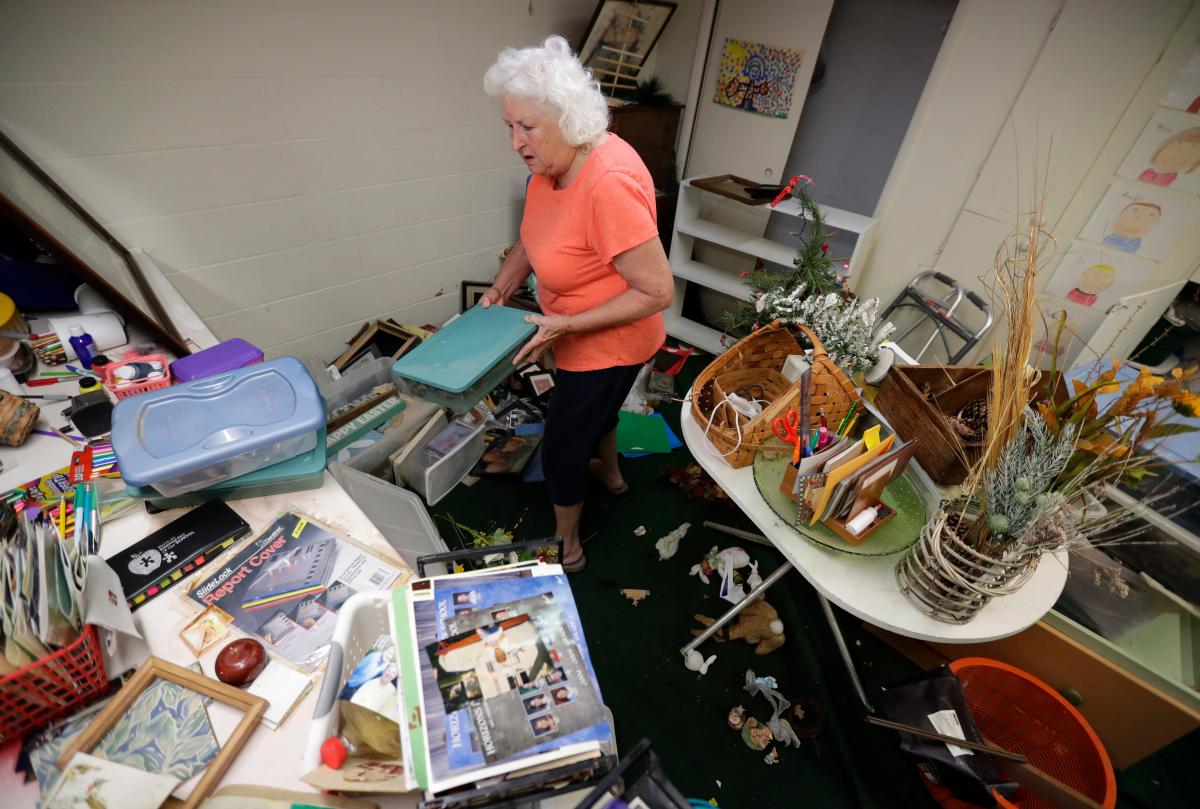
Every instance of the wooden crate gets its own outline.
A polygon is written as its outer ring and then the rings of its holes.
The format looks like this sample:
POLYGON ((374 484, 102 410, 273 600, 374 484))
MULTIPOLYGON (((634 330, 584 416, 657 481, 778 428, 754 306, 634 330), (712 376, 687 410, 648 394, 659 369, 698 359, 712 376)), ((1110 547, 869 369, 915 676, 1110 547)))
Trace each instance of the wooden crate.
POLYGON ((970 401, 986 399, 991 381, 991 369, 983 366, 893 366, 879 386, 874 404, 903 440, 918 440, 915 457, 934 482, 940 485, 960 484, 964 479, 968 469, 980 456, 982 443, 966 444, 947 420, 970 401), (926 385, 932 395, 928 400, 921 392, 926 385))

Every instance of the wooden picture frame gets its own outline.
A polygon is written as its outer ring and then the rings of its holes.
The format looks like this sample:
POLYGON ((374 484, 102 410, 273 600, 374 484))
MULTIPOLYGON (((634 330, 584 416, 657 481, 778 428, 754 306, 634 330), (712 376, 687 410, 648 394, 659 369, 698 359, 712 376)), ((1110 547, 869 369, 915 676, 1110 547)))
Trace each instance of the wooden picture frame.
POLYGON ((479 300, 492 286, 492 282, 461 281, 460 306, 460 312, 465 312, 477 304, 479 300))
POLYGON ((137 670, 111 701, 75 739, 60 756, 56 766, 63 770, 77 752, 90 753, 106 734, 132 707, 136 699, 156 680, 166 680, 244 712, 243 718, 206 768, 187 799, 177 803, 183 809, 195 809, 216 787, 258 724, 267 706, 267 700, 152 655, 137 670))
POLYGON ((678 5, 660 0, 600 0, 577 48, 579 61, 590 69, 606 95, 612 95, 617 90, 637 90, 637 78, 646 59, 652 51, 678 5))
POLYGON ((364 324, 348 343, 345 351, 331 363, 340 372, 346 371, 349 366, 374 347, 379 356, 387 356, 396 361, 420 342, 419 337, 407 331, 393 321, 377 320, 364 324))

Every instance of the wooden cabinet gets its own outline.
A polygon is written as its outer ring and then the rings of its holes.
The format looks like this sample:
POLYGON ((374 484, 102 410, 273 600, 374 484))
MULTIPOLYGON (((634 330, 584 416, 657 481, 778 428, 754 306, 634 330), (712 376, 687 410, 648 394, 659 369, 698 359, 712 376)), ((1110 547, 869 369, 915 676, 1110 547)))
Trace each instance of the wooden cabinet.
POLYGON ((661 106, 626 105, 613 108, 611 130, 631 145, 640 155, 650 171, 656 188, 668 192, 673 192, 676 184, 674 175, 675 149, 683 105, 661 106))

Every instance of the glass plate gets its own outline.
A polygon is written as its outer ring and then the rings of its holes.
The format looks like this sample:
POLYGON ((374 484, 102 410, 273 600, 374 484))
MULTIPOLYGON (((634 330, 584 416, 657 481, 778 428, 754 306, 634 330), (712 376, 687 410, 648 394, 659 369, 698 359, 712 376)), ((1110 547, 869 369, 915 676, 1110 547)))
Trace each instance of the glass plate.
POLYGON ((820 523, 800 529, 796 527, 796 505, 779 489, 789 458, 784 453, 758 452, 753 463, 754 479, 761 494, 774 511, 799 535, 821 546, 851 555, 880 556, 898 553, 908 548, 917 541, 921 529, 928 519, 925 501, 907 473, 887 486, 882 497, 883 502, 896 512, 896 517, 875 531, 859 545, 855 546, 844 540, 820 523))

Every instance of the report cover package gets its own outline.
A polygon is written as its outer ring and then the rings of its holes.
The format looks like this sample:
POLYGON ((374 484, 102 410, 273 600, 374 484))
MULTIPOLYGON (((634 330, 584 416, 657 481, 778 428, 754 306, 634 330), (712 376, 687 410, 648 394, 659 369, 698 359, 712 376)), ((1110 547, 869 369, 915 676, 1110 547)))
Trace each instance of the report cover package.
POLYGON ((254 636, 278 654, 307 671, 314 671, 326 657, 336 622, 337 609, 356 592, 389 589, 401 576, 400 568, 303 515, 288 511, 276 519, 267 529, 248 542, 209 575, 196 581, 188 596, 203 606, 216 606, 232 616, 234 626, 254 636))

